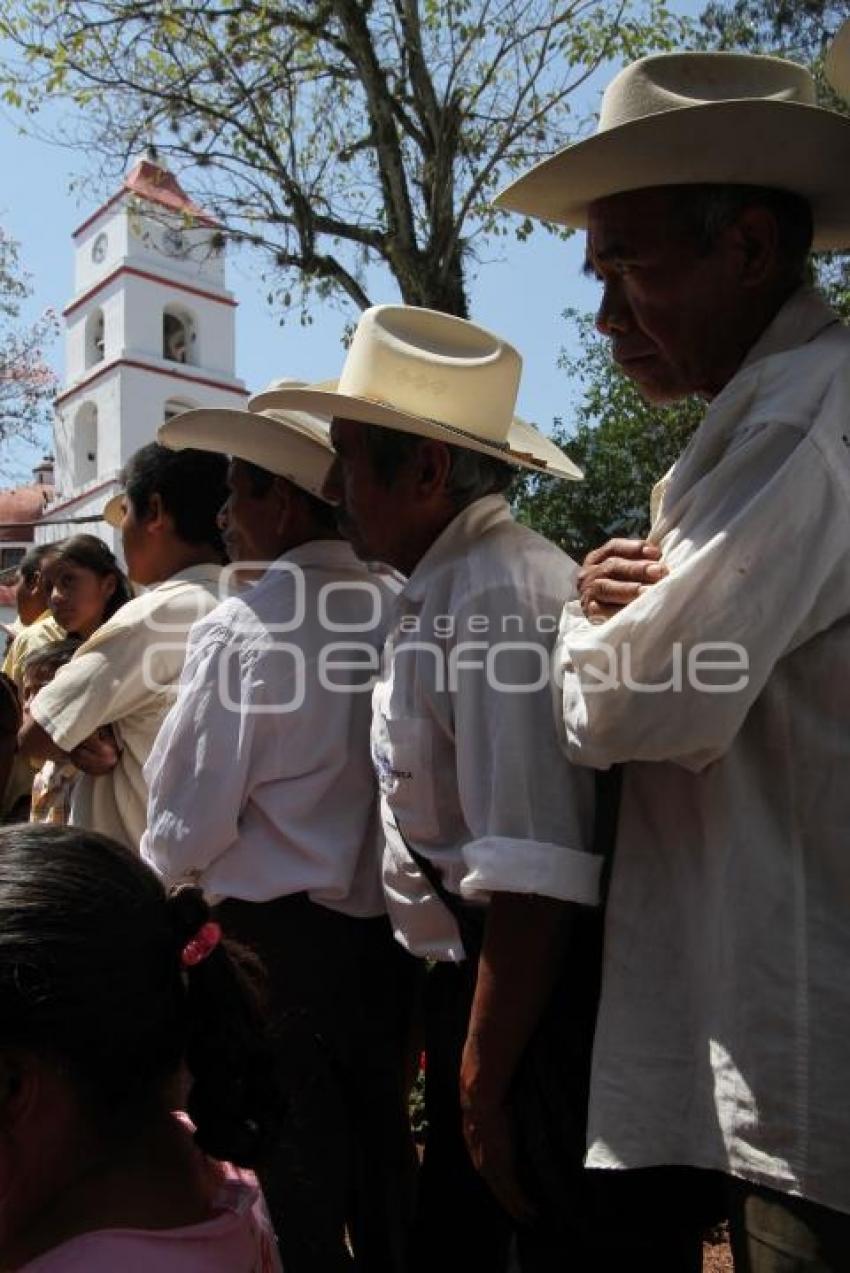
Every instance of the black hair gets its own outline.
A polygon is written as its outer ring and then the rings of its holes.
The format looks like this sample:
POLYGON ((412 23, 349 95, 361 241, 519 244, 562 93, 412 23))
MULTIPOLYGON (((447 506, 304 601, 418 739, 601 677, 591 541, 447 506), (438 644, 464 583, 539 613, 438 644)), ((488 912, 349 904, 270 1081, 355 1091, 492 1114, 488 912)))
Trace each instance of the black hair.
POLYGON ((32 586, 41 570, 45 557, 56 548, 57 544, 40 544, 29 548, 17 566, 18 571, 28 586, 32 586))
POLYGON ((172 518, 177 536, 186 543, 208 545, 224 560, 224 547, 216 517, 228 497, 227 481, 228 458, 221 454, 191 449, 175 451, 154 442, 143 447, 132 455, 121 475, 121 482, 137 516, 143 517, 148 513, 152 496, 158 494, 164 511, 172 518))
MULTIPOLYGON (((485 495, 505 492, 516 476, 516 470, 506 462, 483 453, 446 443, 450 456, 450 467, 446 493, 458 509, 485 495)), ((420 436, 374 425, 364 424, 366 447, 377 478, 386 487, 390 486, 401 468, 414 457, 423 440, 420 436)))
MULTIPOLYGON (((290 484, 296 489, 305 501, 313 519, 324 533, 337 535, 338 531, 336 507, 328 503, 300 487, 295 483, 290 484)), ((245 472, 248 479, 251 495, 256 498, 261 498, 269 493, 276 479, 275 474, 251 462, 239 458, 238 463, 245 472)))
MULTIPOLYGON (((22 714, 19 694, 17 686, 7 675, 0 673, 0 740, 11 735, 13 740, 21 726, 22 714)), ((2 741, 0 741, 0 768, 2 768, 2 741)), ((13 744, 12 754, 14 757, 15 749, 13 744)))
POLYGON ((22 669, 24 673, 35 671, 40 668, 59 667, 70 661, 76 651, 83 642, 77 637, 69 637, 64 639, 50 642, 31 652, 25 660, 22 669))
POLYGON ((133 853, 104 836, 80 829, 32 825, 0 828, 0 1047, 27 1049, 60 1061, 88 1115, 104 1136, 126 1135, 141 1127, 185 1061, 193 1081, 187 1108, 196 1128, 197 1145, 212 1156, 250 1167, 262 1159, 280 1115, 261 994, 258 966, 246 952, 223 939, 202 962, 184 969, 180 953, 211 915, 201 890, 187 886, 168 895, 158 877, 133 853))
POLYGON ((102 622, 106 622, 128 601, 133 598, 133 591, 126 575, 121 568, 114 554, 101 539, 92 534, 82 533, 68 538, 48 547, 43 567, 67 561, 89 570, 101 578, 112 576, 115 580, 115 588, 105 604, 102 622))

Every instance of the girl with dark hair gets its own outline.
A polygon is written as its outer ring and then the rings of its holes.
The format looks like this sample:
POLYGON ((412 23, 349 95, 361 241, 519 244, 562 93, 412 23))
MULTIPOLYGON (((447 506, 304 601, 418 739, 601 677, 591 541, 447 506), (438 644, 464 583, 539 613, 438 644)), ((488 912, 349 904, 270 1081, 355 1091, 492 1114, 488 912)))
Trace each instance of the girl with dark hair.
POLYGON ((131 587, 115 556, 101 539, 89 534, 79 534, 61 542, 44 556, 41 569, 49 606, 56 620, 68 634, 86 640, 123 605, 133 597, 131 587))
POLYGON ((249 1166, 261 1159, 267 1135, 281 1117, 266 1046, 257 974, 247 955, 222 937, 199 890, 186 887, 167 896, 158 878, 134 855, 106 837, 78 830, 32 826, 0 829, 0 1270, 36 1273, 199 1273, 275 1273, 280 1267, 265 1209, 254 1178, 222 1160, 249 1166), (187 1109, 196 1131, 172 1112, 177 1090, 188 1075, 190 1085, 187 1109))

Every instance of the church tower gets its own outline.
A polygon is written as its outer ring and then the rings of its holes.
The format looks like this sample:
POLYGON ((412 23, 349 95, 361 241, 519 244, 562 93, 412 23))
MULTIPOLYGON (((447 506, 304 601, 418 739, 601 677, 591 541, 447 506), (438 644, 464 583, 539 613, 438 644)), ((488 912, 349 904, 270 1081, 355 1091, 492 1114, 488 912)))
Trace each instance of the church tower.
POLYGON ((108 498, 118 490, 119 471, 136 449, 155 439, 157 426, 174 414, 193 407, 245 407, 247 389, 235 375, 235 299, 225 286, 224 240, 217 222, 189 199, 172 173, 152 158, 144 158, 127 175, 121 189, 75 231, 75 295, 63 312, 66 328, 66 383, 55 404, 56 495, 37 538, 58 539, 77 530, 94 531, 116 549, 118 536, 104 522, 83 523, 85 517, 97 518, 108 498))

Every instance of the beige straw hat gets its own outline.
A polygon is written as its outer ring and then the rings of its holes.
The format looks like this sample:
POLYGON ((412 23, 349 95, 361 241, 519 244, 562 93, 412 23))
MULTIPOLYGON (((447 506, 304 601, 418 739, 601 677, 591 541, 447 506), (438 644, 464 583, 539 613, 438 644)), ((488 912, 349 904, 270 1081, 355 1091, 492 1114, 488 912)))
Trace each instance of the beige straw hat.
POLYGON ((850 101, 850 18, 839 29, 835 35, 827 52, 825 63, 825 71, 826 77, 831 86, 838 95, 850 101))
POLYGON ((119 491, 108 500, 103 508, 102 515, 104 521, 114 528, 120 529, 123 518, 125 495, 123 491, 119 491))
MULTIPOLYGON (((216 408, 199 408, 180 413, 159 427, 157 435, 160 443, 174 450, 190 448, 226 454, 252 463, 272 473, 284 477, 312 495, 322 498, 323 485, 334 459, 327 425, 320 419, 298 410, 272 410, 250 411, 216 408)), ((305 381, 283 379, 272 382, 265 393, 302 387, 305 381)))
POLYGON ((339 380, 299 388, 271 389, 249 400, 250 411, 265 410, 307 411, 327 421, 337 417, 428 437, 493 456, 511 464, 567 479, 581 479, 582 473, 556 445, 529 424, 513 416, 521 369, 521 355, 507 342, 475 323, 436 311, 403 305, 384 305, 367 309, 361 316, 339 380))
MULTIPOLYGON (((577 228, 585 227, 588 205, 605 196, 644 188, 680 184, 746 184, 787 190, 805 197, 811 205, 815 225, 814 246, 820 249, 850 247, 850 119, 817 106, 813 78, 805 68, 784 59, 743 54, 687 52, 650 56, 625 67, 605 90, 596 135, 569 146, 531 169, 497 197, 498 207, 577 228)), ((845 61, 840 83, 847 83, 847 57, 837 50, 835 62, 845 61)))

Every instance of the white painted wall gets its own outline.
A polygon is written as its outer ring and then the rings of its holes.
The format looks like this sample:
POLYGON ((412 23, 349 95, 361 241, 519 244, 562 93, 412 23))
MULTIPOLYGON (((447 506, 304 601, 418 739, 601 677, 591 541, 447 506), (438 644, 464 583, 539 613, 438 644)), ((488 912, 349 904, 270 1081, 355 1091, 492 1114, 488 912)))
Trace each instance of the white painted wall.
MULTIPOLYGON (((125 193, 99 215, 75 240, 75 308, 66 317, 66 389, 78 389, 60 402, 55 420, 56 503, 84 493, 87 497, 82 513, 73 505, 73 514, 98 513, 115 487, 114 479, 135 450, 155 439, 156 429, 165 417, 166 405, 244 407, 248 395, 235 374, 235 307, 225 285, 225 255, 211 247, 216 231, 207 226, 186 227, 181 218, 152 204, 142 205, 136 197, 125 193), (188 343, 186 364, 163 357, 163 317, 166 309, 183 317, 195 338, 188 343), (91 336, 98 312, 103 312, 104 356, 98 359, 91 336), (93 249, 100 239, 103 259, 94 260, 93 249), (87 491, 102 484, 110 478, 110 490, 87 491)), ((43 527, 38 533, 56 539, 69 532, 69 527, 43 527)), ((103 524, 102 537, 115 549, 115 533, 103 524)))

